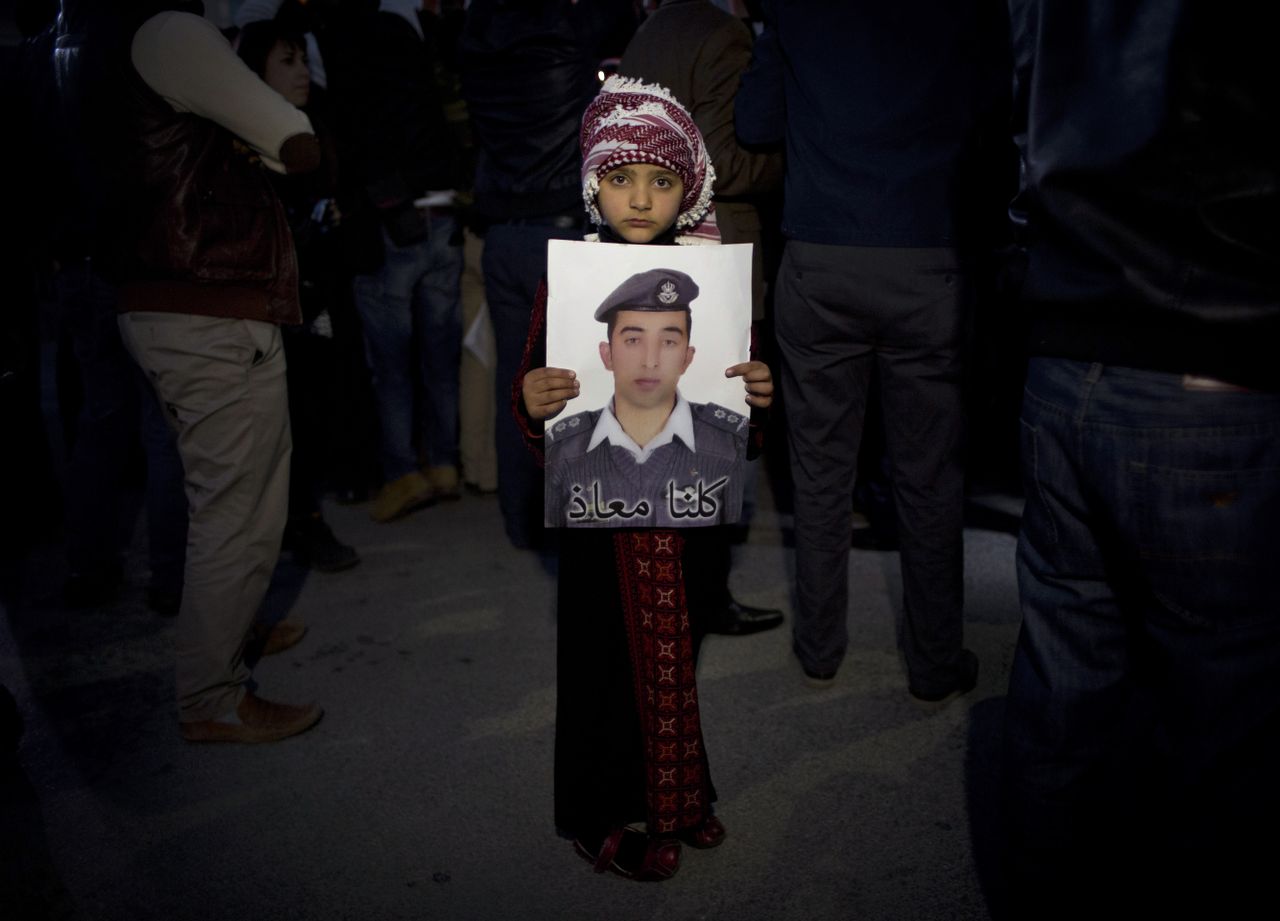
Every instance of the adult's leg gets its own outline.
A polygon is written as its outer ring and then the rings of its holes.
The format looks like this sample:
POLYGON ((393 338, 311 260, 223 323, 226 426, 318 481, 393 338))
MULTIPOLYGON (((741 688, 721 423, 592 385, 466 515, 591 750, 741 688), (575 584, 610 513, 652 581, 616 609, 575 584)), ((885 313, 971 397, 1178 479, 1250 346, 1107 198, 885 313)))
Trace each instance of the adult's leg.
POLYGON ((848 639, 848 559, 852 521, 850 495, 855 473, 871 360, 871 330, 861 317, 858 296, 862 279, 851 261, 853 248, 791 242, 787 244, 777 282, 776 333, 783 360, 781 381, 788 414, 792 476, 795 487, 796 593, 797 603, 793 632, 796 655, 805 669, 814 674, 833 674, 844 657, 848 639))
POLYGON ((485 492, 497 490, 497 461, 494 440, 494 367, 492 325, 486 303, 483 275, 481 264, 484 242, 468 230, 464 236, 464 266, 460 287, 465 342, 474 324, 481 323, 474 347, 463 347, 460 360, 459 423, 459 450, 464 479, 467 484, 485 492))
MULTIPOLYGON (((290 491, 284 545, 296 562, 323 572, 336 572, 358 564, 359 556, 353 548, 340 542, 323 518, 322 500, 328 476, 332 470, 333 445, 336 441, 335 416, 340 385, 335 342, 302 326, 281 330, 286 357, 289 416, 293 446, 290 467, 290 491)), ((355 438, 356 432, 343 432, 343 437, 355 438)))
POLYGON ((728 582, 731 566, 731 553, 729 527, 720 525, 703 528, 689 528, 684 532, 682 569, 685 577, 685 593, 696 655, 705 636, 716 629, 724 619, 731 600, 728 582))
POLYGON ((414 369, 413 340, 413 302, 415 286, 429 263, 429 242, 398 247, 384 234, 385 262, 376 273, 356 276, 353 282, 354 299, 361 321, 379 421, 382 471, 385 482, 390 483, 418 469, 417 458, 413 446, 414 369))
POLYGON ((340 501, 358 501, 363 498, 369 486, 380 478, 379 426, 361 325, 355 305, 353 278, 336 270, 334 284, 337 289, 328 301, 333 332, 332 409, 329 420, 331 442, 328 455, 331 459, 334 481, 340 501))
POLYGON ((176 432, 183 465, 189 510, 189 536, 177 641, 177 691, 181 721, 192 722, 215 719, 237 708, 250 675, 242 657, 246 639, 277 559, 288 507, 288 467, 290 444, 284 358, 279 328, 266 323, 163 313, 134 313, 121 316, 120 327, 124 343, 153 384, 176 432))
POLYGON ((1184 386, 1181 376, 1040 358, 1031 361, 1022 419, 1026 505, 1018 559, 1023 621, 1006 710, 1006 767, 1014 890, 1038 906, 1081 904, 1100 892, 1114 903, 1116 887, 1147 909, 1155 897, 1194 917, 1204 901, 1235 897, 1266 877, 1254 830, 1272 825, 1280 810, 1275 779, 1280 767, 1280 591, 1274 577, 1275 548, 1280 536, 1280 396, 1184 386))
POLYGON ((424 396, 420 437, 429 468, 450 469, 455 489, 458 458, 459 375, 462 328, 460 281, 463 263, 462 246, 453 242, 457 223, 451 216, 432 217, 429 244, 429 261, 414 290, 414 308, 420 354, 424 396))
POLYGON ((1066 364, 1050 377, 1033 370, 1028 379, 1022 415, 1022 456, 1026 501, 1017 553, 1017 572, 1023 619, 1011 675, 1005 722, 1005 775, 1011 878, 1018 903, 1052 905, 1069 896, 1069 885, 1094 878, 1083 870, 1093 844, 1104 845, 1109 837, 1101 832, 1098 790, 1131 692, 1132 630, 1119 603, 1103 547, 1107 516, 1081 462, 1075 418, 1090 396, 1084 365, 1066 364))
POLYGON ((67 555, 72 577, 67 589, 72 601, 95 602, 113 591, 120 578, 120 553, 122 542, 121 498, 128 459, 139 424, 139 404, 133 367, 122 345, 116 319, 116 294, 114 288, 97 274, 87 258, 59 270, 55 279, 59 328, 68 337, 80 379, 81 403, 68 446, 64 480, 67 555))
POLYGON ((325 449, 323 437, 324 416, 328 408, 325 404, 324 369, 319 352, 324 343, 302 328, 282 330, 282 342, 285 350, 287 369, 286 378, 292 448, 290 467, 290 490, 289 515, 290 519, 305 518, 320 511, 320 500, 323 488, 321 471, 325 449))
POLYGON ((1151 828, 1157 857, 1148 879, 1174 879, 1172 906, 1192 905, 1190 914, 1244 914, 1262 896, 1274 857, 1257 848, 1256 831, 1280 821, 1280 715, 1280 586, 1274 574, 1280 538, 1280 393, 1253 393, 1196 378, 1107 366, 1098 375, 1083 422, 1082 445, 1090 481, 1103 487, 1123 556, 1116 569, 1130 576, 1121 602, 1141 625, 1142 637, 1135 678, 1152 699, 1151 769, 1142 774, 1143 791, 1153 800, 1141 825, 1151 828))
POLYGON ((973 680, 976 661, 963 648, 963 507, 961 353, 962 327, 961 277, 954 252, 946 249, 875 249, 864 265, 868 296, 874 299, 882 324, 877 353, 887 453, 897 516, 904 590, 904 626, 902 641, 911 690, 922 697, 940 696, 973 680))
POLYGON ((580 235, 577 227, 560 227, 550 223, 544 225, 522 224, 497 224, 488 230, 482 260, 487 298, 493 325, 496 357, 494 381, 495 414, 495 438, 498 460, 499 501, 508 537, 516 547, 527 548, 543 545, 543 474, 529 452, 511 411, 511 388, 522 359, 536 290, 546 271, 546 243, 552 239, 573 239, 580 235))

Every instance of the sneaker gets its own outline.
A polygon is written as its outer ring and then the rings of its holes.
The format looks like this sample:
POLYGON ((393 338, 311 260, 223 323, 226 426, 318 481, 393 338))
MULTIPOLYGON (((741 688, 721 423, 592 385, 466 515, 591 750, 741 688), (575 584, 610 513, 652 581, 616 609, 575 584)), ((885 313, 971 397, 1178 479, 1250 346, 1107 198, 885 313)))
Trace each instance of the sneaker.
POLYGON ((423 469, 423 473, 430 486, 433 499, 448 501, 460 498, 461 493, 457 467, 449 465, 429 466, 423 469))
POLYGON ((180 722, 181 735, 188 742, 223 742, 256 743, 276 741, 304 732, 318 723, 324 711, 315 703, 300 706, 267 701, 247 691, 235 711, 236 723, 224 719, 187 722, 180 722))
POLYGON ((374 521, 387 522, 396 519, 431 503, 434 497, 432 487, 425 477, 418 471, 414 471, 384 485, 375 499, 370 515, 374 521))
POLYGON ((338 541, 333 532, 318 512, 317 512, 303 518, 291 520, 286 528, 284 544, 291 552, 294 559, 299 565, 311 567, 321 572, 332 573, 355 567, 361 560, 355 549, 338 541))

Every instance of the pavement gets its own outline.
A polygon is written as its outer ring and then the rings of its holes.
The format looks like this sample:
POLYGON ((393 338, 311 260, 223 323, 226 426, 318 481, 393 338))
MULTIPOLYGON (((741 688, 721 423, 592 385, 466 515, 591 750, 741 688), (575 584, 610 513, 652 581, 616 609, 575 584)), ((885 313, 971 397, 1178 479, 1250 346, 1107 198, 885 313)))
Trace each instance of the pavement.
MULTIPOLYGON (((300 737, 265 746, 193 745, 180 740, 172 697, 173 624, 145 608, 145 546, 136 539, 120 600, 105 608, 67 612, 57 601, 62 572, 56 547, 41 546, 8 580, 0 623, 0 681, 13 693, 26 728, 15 761, 0 750, 0 919, 55 918, 79 921, 286 921, 507 921, 843 921, 847 919, 983 919, 1002 916, 998 801, 1001 714, 1018 621, 1011 534, 970 528, 966 533, 966 642, 982 660, 978 689, 939 711, 924 711, 910 699, 895 637, 902 608, 898 558, 893 552, 851 552, 850 651, 831 688, 810 689, 790 653, 789 627, 745 638, 710 636, 703 648, 698 677, 707 747, 728 839, 714 851, 685 850, 679 874, 661 885, 593 874, 552 825, 555 637, 554 580, 537 556, 510 548, 503 535, 496 498, 467 496, 389 524, 372 524, 364 506, 326 508, 335 532, 363 555, 360 567, 338 574, 309 573, 285 558, 277 570, 264 616, 302 619, 310 628, 302 644, 255 666, 259 694, 276 700, 321 702, 327 712, 318 727, 300 737)), ((747 603, 792 609, 790 523, 765 494, 746 543, 736 549, 732 591, 747 603)))

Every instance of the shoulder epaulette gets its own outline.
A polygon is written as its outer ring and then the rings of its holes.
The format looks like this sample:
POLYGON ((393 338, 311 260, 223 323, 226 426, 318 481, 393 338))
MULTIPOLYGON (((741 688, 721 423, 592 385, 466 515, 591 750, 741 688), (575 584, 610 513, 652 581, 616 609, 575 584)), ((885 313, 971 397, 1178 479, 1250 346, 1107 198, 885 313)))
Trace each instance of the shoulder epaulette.
POLYGON ((719 429, 733 433, 737 433, 745 430, 749 423, 749 412, 741 410, 731 410, 717 404, 711 403, 701 404, 691 403, 690 407, 695 419, 719 429))
POLYGON ((563 442, 567 440, 593 431, 601 410, 581 412, 548 425, 545 430, 545 436, 548 442, 563 442))

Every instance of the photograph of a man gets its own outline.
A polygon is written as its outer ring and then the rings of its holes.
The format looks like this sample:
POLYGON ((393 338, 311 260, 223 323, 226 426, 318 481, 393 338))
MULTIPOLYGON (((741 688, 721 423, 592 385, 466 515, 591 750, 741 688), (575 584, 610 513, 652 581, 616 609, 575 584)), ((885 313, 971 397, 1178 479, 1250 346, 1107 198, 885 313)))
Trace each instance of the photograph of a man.
POLYGON ((741 514, 743 483, 741 466, 745 458, 749 417, 746 408, 731 409, 714 403, 689 402, 678 387, 697 354, 690 338, 699 286, 689 274, 673 268, 653 268, 630 275, 605 298, 594 311, 594 320, 604 324, 605 339, 598 346, 600 360, 613 379, 613 396, 604 406, 554 422, 546 431, 547 473, 545 520, 549 526, 640 527, 703 526, 736 522, 741 514))

